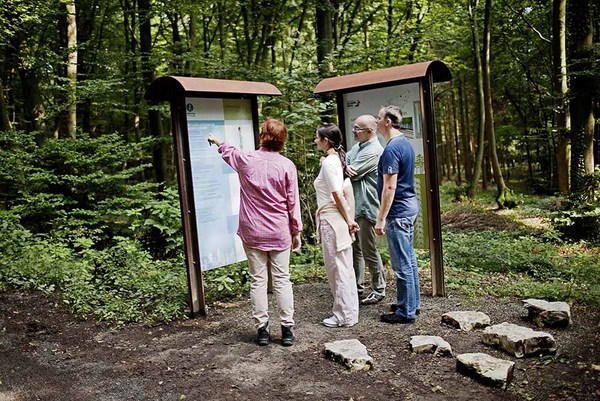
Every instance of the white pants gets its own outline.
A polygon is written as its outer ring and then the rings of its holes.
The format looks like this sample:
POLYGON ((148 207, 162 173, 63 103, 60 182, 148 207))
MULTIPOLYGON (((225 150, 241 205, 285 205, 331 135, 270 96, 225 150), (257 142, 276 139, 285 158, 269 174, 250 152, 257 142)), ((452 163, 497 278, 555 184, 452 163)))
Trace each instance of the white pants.
POLYGON ((336 243, 335 232, 329 223, 324 220, 320 220, 320 231, 324 263, 333 297, 333 314, 340 324, 345 324, 352 325, 358 322, 359 310, 359 305, 355 274, 353 266, 352 247, 350 246, 338 252, 336 250, 336 243))
POLYGON ((269 319, 268 309, 269 309, 267 292, 268 274, 270 268, 273 282, 273 289, 276 296, 281 324, 285 326, 293 326, 294 303, 292 287, 289 271, 290 248, 282 251, 263 251, 248 247, 244 245, 244 249, 247 256, 249 267, 249 272, 251 279, 250 290, 250 294, 254 318, 256 323, 256 328, 261 327, 268 323, 269 319))

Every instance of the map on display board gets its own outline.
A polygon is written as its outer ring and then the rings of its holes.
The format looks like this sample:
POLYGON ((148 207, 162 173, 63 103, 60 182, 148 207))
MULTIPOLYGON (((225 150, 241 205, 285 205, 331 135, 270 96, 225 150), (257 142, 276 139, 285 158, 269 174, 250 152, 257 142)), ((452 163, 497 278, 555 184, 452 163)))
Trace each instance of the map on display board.
MULTIPOLYGON (((408 138, 416 153, 415 174, 415 188, 420 204, 420 212, 415 225, 414 245, 416 248, 429 249, 428 221, 426 197, 425 164, 422 129, 422 119, 419 82, 353 92, 343 94, 344 117, 346 130, 345 134, 348 150, 356 143, 351 129, 357 117, 366 114, 377 116, 382 106, 393 105, 400 107, 403 115, 403 119, 400 130, 408 138)), ((378 137, 382 145, 386 145, 384 138, 378 132, 378 137)))
POLYGON ((254 128, 250 99, 186 98, 186 108, 192 178, 193 194, 195 205, 197 236, 199 242, 201 265, 203 271, 208 270, 246 260, 246 256, 241 241, 237 235, 239 216, 240 188, 237 173, 223 161, 215 146, 210 146, 207 139, 210 134, 235 146, 240 150, 255 151, 254 128))

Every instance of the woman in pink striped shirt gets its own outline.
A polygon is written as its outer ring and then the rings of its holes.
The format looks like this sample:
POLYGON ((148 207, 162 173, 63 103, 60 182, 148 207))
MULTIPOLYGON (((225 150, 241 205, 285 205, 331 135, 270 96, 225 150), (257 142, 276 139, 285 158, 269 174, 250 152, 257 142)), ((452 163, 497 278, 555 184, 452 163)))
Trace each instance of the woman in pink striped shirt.
POLYGON ((270 341, 267 288, 268 269, 271 270, 274 291, 276 295, 280 318, 282 335, 281 342, 283 346, 290 346, 294 343, 293 327, 294 301, 289 272, 290 251, 298 251, 301 245, 301 233, 302 227, 298 186, 297 171, 293 162, 279 153, 283 148, 287 139, 287 127, 280 121, 269 117, 262 125, 259 135, 260 149, 250 152, 242 152, 230 144, 220 141, 211 134, 208 138, 209 143, 216 144, 222 157, 238 174, 240 182, 240 205, 238 234, 242 240, 248 260, 251 281, 250 292, 253 314, 258 332, 257 341, 259 345, 267 345, 270 341))

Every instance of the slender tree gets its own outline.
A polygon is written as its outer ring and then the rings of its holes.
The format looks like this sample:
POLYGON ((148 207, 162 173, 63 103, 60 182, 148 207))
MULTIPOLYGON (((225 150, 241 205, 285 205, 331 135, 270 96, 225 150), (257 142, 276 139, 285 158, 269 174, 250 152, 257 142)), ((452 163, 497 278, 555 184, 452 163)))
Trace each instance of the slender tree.
POLYGON ((573 50, 571 57, 571 96, 570 107, 572 136, 571 171, 571 193, 577 197, 585 197, 584 177, 593 173, 594 167, 593 150, 594 128, 593 95, 591 90, 594 86, 594 80, 592 67, 593 59, 593 17, 591 0, 570 0, 569 4, 571 16, 569 28, 572 39, 573 50))
MULTIPOLYGON (((150 0, 138 0, 139 22, 139 31, 142 77, 144 85, 144 90, 147 89, 154 79, 155 75, 155 68, 152 62, 152 34, 151 19, 152 17, 150 0)), ((148 109, 148 116, 149 128, 152 136, 158 139, 154 149, 153 158, 156 181, 159 183, 168 183, 172 180, 168 175, 168 168, 165 145, 162 139, 163 132, 159 111, 152 109, 148 109)))
POLYGON ((332 59, 333 47, 333 24, 332 20, 333 6, 330 0, 317 0, 316 9, 316 28, 317 50, 317 60, 319 71, 319 76, 323 78, 331 76, 333 69, 332 59))
POLYGON ((68 136, 72 139, 76 138, 77 120, 77 98, 76 94, 77 86, 77 68, 78 64, 77 37, 77 32, 76 11, 75 0, 70 0, 66 2, 67 20, 67 47, 68 51, 67 66, 67 85, 68 113, 67 123, 68 136))
POLYGON ((483 51, 482 70, 484 83, 485 111, 485 130, 487 135, 491 166, 497 189, 496 201, 499 208, 511 208, 516 205, 512 197, 512 193, 505 183, 498 157, 494 124, 494 115, 492 98, 491 75, 491 31, 492 9, 492 0, 486 0, 485 5, 484 30, 483 37, 483 51))
POLYGON ((12 127, 9 117, 4 95, 4 87, 0 80, 0 131, 10 130, 12 127))
POLYGON ((569 182, 570 142, 568 136, 570 128, 570 118, 567 100, 568 89, 567 76, 566 28, 566 0, 553 0, 552 41, 553 60, 555 103, 555 128, 558 136, 557 145, 557 170, 558 188, 561 194, 565 195, 569 193, 569 182))
POLYGON ((477 189, 479 180, 482 174, 483 160, 485 145, 485 113, 484 88, 482 66, 476 14, 476 9, 478 4, 478 0, 468 0, 468 13, 472 37, 473 53, 476 80, 477 84, 477 132, 477 148, 475 162, 472 176, 467 189, 467 195, 470 199, 474 199, 477 189))
POLYGON ((470 127, 467 108, 469 103, 466 97, 464 88, 465 84, 464 77, 464 73, 460 73, 458 78, 459 104, 458 106, 460 110, 459 114, 460 118, 460 127, 462 148, 463 162, 465 174, 465 181, 470 182, 472 178, 473 171, 471 138, 470 133, 470 127))

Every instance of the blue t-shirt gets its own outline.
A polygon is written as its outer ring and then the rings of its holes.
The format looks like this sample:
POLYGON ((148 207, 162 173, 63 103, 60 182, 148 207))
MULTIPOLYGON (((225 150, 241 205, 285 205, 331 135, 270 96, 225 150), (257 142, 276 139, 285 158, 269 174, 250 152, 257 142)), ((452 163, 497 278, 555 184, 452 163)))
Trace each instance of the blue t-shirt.
POLYGON ((388 214, 386 218, 392 218, 411 217, 417 215, 419 211, 419 203, 415 193, 414 184, 415 154, 413 147, 404 135, 400 135, 391 139, 386 146, 379 160, 378 167, 378 182, 377 189, 380 202, 383 188, 383 178, 384 174, 397 174, 397 186, 395 192, 394 199, 388 214))

